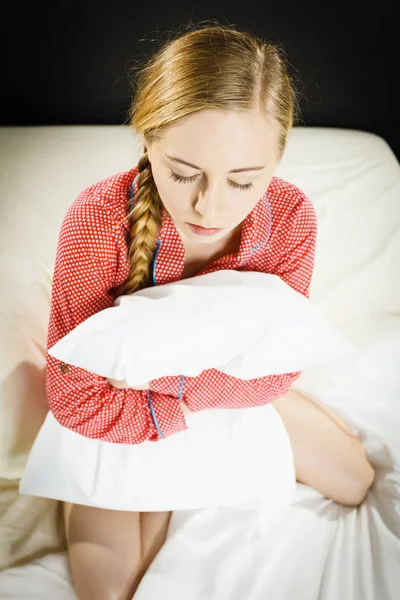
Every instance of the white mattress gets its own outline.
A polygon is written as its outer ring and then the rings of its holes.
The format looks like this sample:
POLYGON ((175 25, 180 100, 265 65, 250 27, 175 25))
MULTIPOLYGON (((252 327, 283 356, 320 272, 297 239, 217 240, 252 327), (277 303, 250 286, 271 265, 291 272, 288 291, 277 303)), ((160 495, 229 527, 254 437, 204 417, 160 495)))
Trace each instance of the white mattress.
MULTIPOLYGON (((174 512, 165 544, 150 567, 135 595, 135 600, 281 600, 397 600, 400 588, 400 304, 399 274, 400 172, 398 163, 383 140, 370 134, 350 131, 301 129, 296 132, 278 174, 299 185, 315 202, 319 220, 319 246, 311 297, 358 348, 357 357, 350 361, 304 372, 294 387, 313 395, 341 412, 358 431, 377 473, 375 482, 364 503, 358 508, 343 507, 298 483, 296 499, 274 517, 260 505, 174 512)), ((71 584, 66 553, 58 553, 0 573, 0 599, 76 600, 71 584)))

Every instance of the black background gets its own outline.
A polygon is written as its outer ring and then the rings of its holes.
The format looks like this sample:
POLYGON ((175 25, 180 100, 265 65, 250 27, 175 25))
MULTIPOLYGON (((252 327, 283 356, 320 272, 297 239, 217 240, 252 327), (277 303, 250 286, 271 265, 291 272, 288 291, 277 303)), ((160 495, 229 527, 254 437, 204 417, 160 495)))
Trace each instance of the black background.
POLYGON ((290 65, 290 73, 301 96, 302 125, 353 128, 375 133, 385 138, 400 161, 399 124, 399 37, 397 9, 394 2, 380 1, 369 7, 366 2, 300 1, 253 1, 242 3, 204 1, 200 4, 185 4, 177 2, 151 3, 123 0, 90 2, 73 0, 69 2, 17 2, 2 8, 2 32, 3 58, 1 125, 55 125, 120 124, 126 122, 131 93, 128 79, 129 67, 136 61, 143 62, 157 47, 158 43, 189 23, 215 19, 221 24, 231 24, 270 40, 279 42, 285 51, 290 65))

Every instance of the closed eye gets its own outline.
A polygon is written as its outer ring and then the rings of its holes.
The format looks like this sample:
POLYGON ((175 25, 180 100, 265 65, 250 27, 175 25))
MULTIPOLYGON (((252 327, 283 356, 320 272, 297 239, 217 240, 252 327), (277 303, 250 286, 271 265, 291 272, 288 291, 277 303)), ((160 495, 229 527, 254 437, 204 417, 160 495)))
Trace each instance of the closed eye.
MULTIPOLYGON (((198 176, 198 175, 193 176, 189 177, 183 177, 172 172, 171 177, 174 181, 181 183, 191 183, 197 180, 198 176)), ((242 185, 237 183, 230 180, 228 180, 228 182, 231 187, 245 191, 252 189, 254 187, 252 183, 242 185)))

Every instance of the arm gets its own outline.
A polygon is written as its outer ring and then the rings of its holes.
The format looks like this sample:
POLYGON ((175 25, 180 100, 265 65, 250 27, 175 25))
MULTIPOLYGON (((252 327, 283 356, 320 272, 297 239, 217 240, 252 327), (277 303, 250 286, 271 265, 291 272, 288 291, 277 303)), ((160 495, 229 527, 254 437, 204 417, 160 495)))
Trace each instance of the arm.
MULTIPOLYGON (((230 408, 254 406, 266 404, 285 394, 302 372, 297 372, 280 375, 272 375, 249 380, 242 380, 226 374, 215 369, 209 369, 194 377, 185 377, 183 390, 188 407, 192 410, 200 410, 206 408, 230 408)), ((271 241, 280 251, 275 253, 278 257, 270 272, 278 275, 289 285, 309 299, 310 287, 314 263, 317 231, 317 219, 314 207, 307 197, 301 196, 291 212, 274 233, 271 241)), ((178 377, 165 377, 151 383, 151 387, 159 390, 178 389, 178 377)))
MULTIPOLYGON (((114 299, 110 292, 113 286, 118 260, 118 253, 114 235, 115 222, 107 207, 91 200, 83 202, 80 196, 70 208, 64 218, 60 231, 53 278, 46 356, 46 391, 50 409, 60 424, 84 436, 116 443, 137 444, 147 440, 154 441, 161 439, 153 420, 148 402, 148 390, 116 389, 106 378, 72 365, 64 365, 61 361, 50 356, 47 350, 70 331, 96 312, 113 306, 114 299)), ((155 391, 151 393, 152 406, 160 429, 164 437, 186 428, 184 416, 178 399, 155 391)))

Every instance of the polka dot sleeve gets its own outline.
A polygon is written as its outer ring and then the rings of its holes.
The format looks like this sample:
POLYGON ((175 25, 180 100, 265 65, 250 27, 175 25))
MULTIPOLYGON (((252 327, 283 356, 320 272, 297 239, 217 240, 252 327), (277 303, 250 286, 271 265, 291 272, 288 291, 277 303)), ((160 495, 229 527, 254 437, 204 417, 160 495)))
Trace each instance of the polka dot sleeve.
MULTIPOLYGON (((185 377, 185 394, 188 407, 193 411, 208 408, 231 408, 262 405, 268 403, 285 394, 302 372, 296 372, 280 375, 272 375, 249 380, 241 380, 214 369, 204 370, 198 377, 185 377)), ((269 271, 280 276, 290 286, 308 298, 314 265, 317 231, 317 219, 315 210, 311 202, 307 197, 303 196, 283 222, 282 226, 275 231, 273 240, 270 242, 282 251, 276 254, 277 260, 273 268, 269 271)))
MULTIPOLYGON (((89 201, 79 196, 65 215, 59 235, 53 278, 47 346, 46 351, 70 331, 96 312, 113 306, 114 299, 109 291, 113 287, 118 260, 118 253, 115 241, 115 222, 110 210, 99 201, 89 201)), ((161 439, 154 423, 148 403, 148 392, 131 389, 117 389, 107 383, 107 379, 78 367, 67 365, 52 357, 46 352, 46 391, 50 410, 61 425, 90 438, 97 438, 114 443, 137 444, 147 440, 154 441, 161 439)), ((154 412, 164 437, 186 428, 184 414, 177 399, 157 392, 152 392, 151 397, 154 412)))

